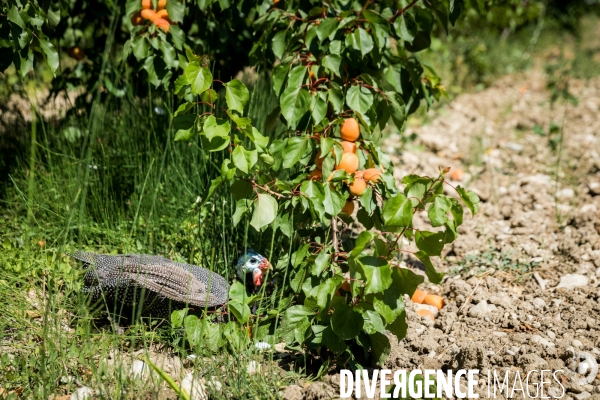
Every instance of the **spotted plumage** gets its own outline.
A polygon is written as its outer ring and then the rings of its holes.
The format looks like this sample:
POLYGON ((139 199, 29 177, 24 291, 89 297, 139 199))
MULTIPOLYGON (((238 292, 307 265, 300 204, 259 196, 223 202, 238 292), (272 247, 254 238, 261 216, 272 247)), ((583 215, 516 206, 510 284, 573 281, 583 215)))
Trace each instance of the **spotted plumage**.
POLYGON ((227 301, 229 286, 226 280, 220 275, 199 266, 176 262, 159 256, 134 254, 120 255, 95 254, 78 251, 72 256, 84 263, 88 269, 84 277, 84 292, 89 293, 94 301, 104 299, 111 309, 125 316, 132 309, 143 315, 168 316, 172 310, 181 309, 185 307, 196 308, 213 307, 221 305, 227 301))

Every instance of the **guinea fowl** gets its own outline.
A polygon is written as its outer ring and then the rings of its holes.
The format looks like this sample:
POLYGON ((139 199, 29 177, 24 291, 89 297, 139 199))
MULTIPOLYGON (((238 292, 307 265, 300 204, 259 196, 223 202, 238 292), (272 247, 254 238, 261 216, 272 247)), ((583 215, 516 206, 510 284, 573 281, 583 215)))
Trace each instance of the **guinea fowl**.
MULTIPOLYGON (((90 294, 92 301, 103 299, 117 312, 137 308, 138 315, 149 315, 166 318, 172 310, 181 309, 186 307, 211 308, 226 304, 228 297, 229 285, 223 276, 204 268, 194 265, 176 262, 160 256, 135 254, 116 255, 98 254, 77 251, 72 257, 82 261, 88 269, 84 277, 84 292, 90 294)), ((252 285, 260 286, 264 278, 264 272, 271 266, 264 257, 249 248, 247 253, 239 259, 236 268, 239 277, 244 281, 244 274, 252 273, 252 285)))

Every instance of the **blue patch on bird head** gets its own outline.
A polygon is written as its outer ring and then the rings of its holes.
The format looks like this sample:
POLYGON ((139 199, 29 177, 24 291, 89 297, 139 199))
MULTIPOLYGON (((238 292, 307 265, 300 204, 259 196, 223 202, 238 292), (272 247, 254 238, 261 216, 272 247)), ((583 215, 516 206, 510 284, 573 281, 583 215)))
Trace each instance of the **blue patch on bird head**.
POLYGON ((267 259, 252 249, 248 248, 245 254, 239 258, 236 266, 236 270, 238 277, 242 280, 244 280, 244 276, 249 273, 253 272, 258 269, 260 269, 261 265, 264 267, 265 263, 269 263, 267 259))

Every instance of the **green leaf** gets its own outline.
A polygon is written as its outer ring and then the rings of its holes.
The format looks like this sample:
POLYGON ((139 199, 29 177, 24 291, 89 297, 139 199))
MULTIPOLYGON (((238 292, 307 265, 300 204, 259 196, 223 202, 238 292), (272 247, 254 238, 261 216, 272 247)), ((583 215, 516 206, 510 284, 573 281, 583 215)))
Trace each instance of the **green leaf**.
POLYGON ((180 328, 183 324, 184 319, 189 309, 185 308, 181 310, 173 311, 170 318, 171 322, 173 328, 180 328))
POLYGON ((326 18, 321 21, 317 29, 317 35, 321 43, 327 38, 330 37, 333 32, 335 32, 338 25, 338 21, 337 18, 330 17, 332 18, 326 18))
POLYGON ((314 263, 311 267, 310 272, 313 275, 317 276, 321 274, 330 264, 330 254, 328 253, 320 253, 316 258, 314 263))
MULTIPOLYGON (((287 140, 284 148, 283 155, 284 158, 283 163, 283 168, 291 168, 296 165, 302 160, 307 158, 307 153, 309 156, 310 148, 310 138, 308 135, 304 135, 300 137, 293 137, 287 140)), ((305 165, 307 163, 302 163, 305 165)))
POLYGON ((230 125, 228 121, 226 121, 222 124, 219 125, 215 117, 211 115, 205 121, 203 127, 203 131, 206 137, 211 140, 216 136, 225 137, 229 136, 230 129, 230 125))
POLYGON ((299 89, 304 83, 308 69, 305 65, 298 65, 289 71, 288 77, 287 88, 294 88, 299 89))
POLYGON ((185 75, 188 82, 191 86, 192 93, 199 95, 205 91, 211 86, 213 77, 210 71, 206 68, 201 67, 198 62, 195 61, 188 64, 185 69, 185 75))
POLYGON ((238 127, 243 128, 251 124, 252 120, 249 118, 245 117, 241 117, 232 111, 228 110, 226 110, 227 115, 235 122, 238 127))
POLYGON ((277 214, 278 208, 278 204, 275 198, 274 198, 268 194, 259 194, 257 199, 252 218, 250 223, 258 232, 265 226, 271 224, 274 220, 277 214))
POLYGON ((376 311, 384 317, 387 322, 393 321, 404 311, 405 307, 400 291, 393 287, 389 287, 382 293, 376 293, 373 299, 373 305, 376 311))
POLYGON ((253 193, 253 188, 251 183, 245 180, 237 179, 231 184, 230 191, 236 200, 247 199, 251 197, 253 193))
POLYGON ((209 139, 205 136, 201 136, 202 145, 201 147, 205 150, 211 152, 215 152, 220 151, 224 149, 229 145, 230 141, 230 136, 215 136, 211 139, 209 139))
POLYGON ((236 281, 230 286, 229 293, 229 299, 239 302, 241 304, 246 304, 247 302, 248 296, 246 292, 246 290, 242 282, 236 281))
MULTIPOLYGON (((176 79, 175 84, 175 93, 179 96, 183 95, 183 91, 184 91, 186 87, 190 87, 186 76, 185 75, 181 75, 176 79)), ((136 54, 136 58, 139 60, 147 56, 145 56, 145 55, 138 57, 136 54)), ((149 43, 145 45, 149 47, 149 43)), ((135 49, 134 47, 134 51, 135 53, 135 49)), ((145 51, 147 52, 147 48, 145 51)))
POLYGON ((338 215, 341 211, 345 203, 345 197, 341 193, 334 189, 331 189, 329 184, 324 185, 324 194, 325 194, 323 203, 324 207, 326 213, 333 217, 338 215))
POLYGON ((452 206, 452 199, 443 195, 439 195, 435 197, 434 201, 429 208, 428 212, 428 216, 430 220, 433 227, 440 226, 444 224, 448 221, 448 216, 447 214, 452 206))
POLYGON ((224 181, 222 176, 219 176, 211 181, 211 185, 206 196, 203 200, 201 204, 202 205, 206 203, 212 196, 214 193, 223 182, 224 181))
POLYGON ((58 53, 55 48, 53 44, 49 41, 39 38, 39 42, 45 56, 46 61, 50 68, 53 73, 56 71, 59 65, 59 58, 58 53))
POLYGON ((385 329, 383 321, 380 315, 374 311, 368 310, 363 313, 364 325, 363 329, 366 333, 370 334, 374 334, 376 332, 385 333, 385 329))
POLYGON ((312 97, 311 112, 314 124, 317 124, 322 121, 326 114, 327 110, 327 102, 319 94, 323 92, 319 92, 312 97))
POLYGON ((474 192, 466 190, 459 185, 455 188, 460 197, 467 206, 474 216, 478 212, 480 199, 474 192))
POLYGON ((255 165, 258 160, 258 154, 256 150, 246 150, 242 145, 238 145, 232 153, 232 160, 235 166, 243 172, 245 173, 249 173, 250 169, 255 165))
POLYGON ((213 89, 208 89, 208 90, 202 93, 201 96, 201 100, 206 103, 213 104, 215 103, 218 98, 217 92, 213 89))
POLYGON ((272 77, 273 90, 276 96, 278 96, 281 94, 281 90, 286 79, 288 75, 289 69, 289 64, 280 64, 275 67, 272 77))
POLYGON ((226 90, 226 100, 228 107, 228 109, 237 111, 243 114, 244 108, 247 103, 249 99, 249 92, 247 88, 241 81, 235 79, 225 84, 226 90))
POLYGON ((464 6, 463 1, 464 0, 450 0, 449 7, 449 19, 452 25, 454 26, 456 21, 457 21, 461 14, 464 6))
POLYGON ((425 271, 429 281, 436 284, 441 283, 444 275, 443 273, 438 273, 432 263, 430 258, 427 254, 422 251, 415 252, 415 255, 424 265, 426 270, 425 271))
POLYGON ((364 323, 364 319, 359 311, 343 303, 337 305, 331 318, 331 326, 334 332, 343 339, 351 339, 357 336, 362 329, 364 323))
POLYGON ((7 14, 7 16, 8 20, 19 26, 20 28, 25 29, 26 29, 26 25, 18 11, 17 7, 13 5, 14 6, 11 6, 7 14))
POLYGON ((377 332, 369 335, 371 340, 371 344, 373 355, 373 360, 377 365, 382 366, 384 365, 391 351, 391 346, 390 342, 388 338, 384 333, 377 332))
POLYGON ((340 55, 334 54, 330 54, 326 56, 321 60, 321 65, 329 70, 339 77, 341 76, 340 71, 340 66, 342 61, 342 57, 340 55))
POLYGON ((247 323, 251 314, 251 311, 248 305, 240 303, 236 301, 229 301, 227 304, 229 308, 239 322, 243 324, 247 323))
POLYGON ((406 294, 411 298, 418 286, 424 282, 424 277, 415 273, 411 270, 407 268, 394 268, 393 271, 392 276, 394 283, 393 282, 394 287, 401 291, 402 294, 406 294))
POLYGON ((389 199, 385 202, 383 210, 383 217, 386 227, 406 227, 411 226, 413 214, 413 207, 411 201, 404 195, 399 192, 396 196, 389 199))
POLYGON ((338 354, 342 352, 346 349, 346 344, 339 336, 335 334, 331 326, 327 326, 327 327, 322 333, 322 342, 328 350, 329 349, 332 353, 338 354))
POLYGON ((413 17, 410 13, 403 13, 401 17, 394 22, 394 26, 398 35, 399 35, 402 40, 412 43, 418 31, 418 27, 413 17))
POLYGON ((391 323, 387 325, 386 328, 388 330, 397 337, 398 341, 401 341, 406 336, 408 328, 408 324, 406 322, 406 315, 404 311, 391 323))
POLYGON ((371 107, 373 103, 373 95, 370 90, 364 87, 360 86, 353 86, 346 92, 346 102, 350 108, 361 113, 362 114, 366 114, 371 107))
POLYGON ((420 231, 416 231, 415 235, 415 239, 417 247, 428 255, 431 256, 440 256, 443 249, 445 243, 444 240, 445 234, 443 231, 439 232, 420 231))
POLYGON ((373 40, 368 32, 361 28, 357 28, 359 29, 355 29, 353 33, 346 36, 346 46, 351 47, 360 52, 362 57, 371 52, 374 46, 373 40))
POLYGON ((185 102, 178 106, 178 107, 174 114, 174 117, 177 117, 186 113, 195 106, 195 103, 193 102, 185 102))
POLYGON ((415 53, 426 49, 431 46, 431 38, 429 33, 423 31, 419 31, 415 37, 412 43, 405 42, 405 46, 408 51, 415 53))
POLYGON ((286 48, 286 43, 287 43, 286 39, 287 31, 283 30, 275 34, 272 40, 272 50, 275 56, 276 57, 281 59, 282 58, 286 48))
POLYGON ((370 242, 376 235, 372 232, 368 231, 364 231, 360 233, 355 241, 355 245, 354 248, 349 255, 349 258, 355 258, 359 256, 370 242))
POLYGON ((290 328, 294 330, 294 335, 296 339, 301 343, 303 342, 305 331, 310 327, 312 318, 315 314, 310 308, 303 305, 294 305, 286 310, 285 315, 285 324, 290 328))
POLYGON ((290 86, 283 91, 280 101, 280 105, 282 114, 288 123, 288 125, 292 125, 302 117, 308 110, 310 106, 311 98, 308 91, 299 87, 290 86))
POLYGON ((236 202, 236 209, 232 217, 232 222, 234 227, 238 225, 242 218, 248 210, 249 208, 249 201, 246 199, 241 199, 236 202))
POLYGON ((169 19, 175 22, 182 22, 185 14, 185 3, 178 0, 169 0, 166 5, 166 9, 168 13, 169 19))
POLYGON ((338 275, 328 279, 319 285, 317 292, 317 305, 320 311, 325 310, 337 289, 339 285, 344 279, 338 275))
POLYGON ((383 258, 368 256, 364 256, 357 259, 362 268, 366 281, 365 294, 382 292, 392 284, 392 271, 387 261, 383 258))
POLYGON ((344 103, 344 99, 342 90, 339 88, 335 88, 332 82, 332 86, 328 91, 328 100, 330 104, 331 102, 332 107, 335 112, 339 112, 343 109, 344 103))

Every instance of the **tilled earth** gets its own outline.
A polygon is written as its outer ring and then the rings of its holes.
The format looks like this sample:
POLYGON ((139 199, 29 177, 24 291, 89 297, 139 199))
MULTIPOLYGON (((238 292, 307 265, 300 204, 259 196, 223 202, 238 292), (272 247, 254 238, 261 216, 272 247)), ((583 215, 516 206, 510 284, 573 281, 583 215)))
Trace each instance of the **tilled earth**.
MULTIPOLYGON (((571 93, 577 98, 577 104, 557 102, 552 106, 544 74, 534 70, 523 75, 506 77, 491 87, 478 93, 462 95, 446 107, 434 112, 434 118, 430 123, 411 126, 406 134, 417 133, 417 140, 400 150, 400 135, 393 135, 383 143, 397 168, 394 173, 398 181, 408 174, 436 176, 440 167, 453 167, 448 175, 451 185, 460 184, 474 190, 481 198, 479 215, 466 218, 459 237, 435 265, 447 274, 441 286, 425 285, 425 291, 442 295, 447 303, 433 321, 415 314, 416 305, 406 298, 410 333, 399 344, 395 339, 385 369, 480 369, 480 384, 475 392, 487 398, 487 373, 495 371, 502 381, 508 369, 511 390, 518 373, 526 390, 526 374, 532 370, 564 370, 556 375, 566 389, 565 399, 600 398, 600 374, 590 383, 580 381, 592 371, 582 375, 573 371, 572 355, 585 352, 600 361, 600 117, 600 79, 569 82, 571 93)), ((331 375, 323 382, 304 387, 287 387, 283 397, 313 399, 339 396, 339 376, 331 375)), ((562 389, 547 372, 544 396, 562 397, 562 389)), ((530 377, 530 395, 535 398, 539 374, 530 377)), ((523 398, 522 391, 515 391, 513 398, 523 398)), ((424 223, 419 215, 415 225, 424 223)), ((504 391, 498 398, 508 397, 504 391)), ((449 185, 448 195, 454 194, 449 185)))

